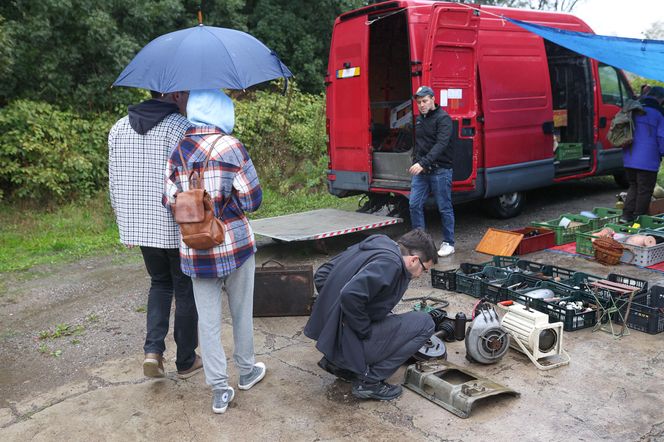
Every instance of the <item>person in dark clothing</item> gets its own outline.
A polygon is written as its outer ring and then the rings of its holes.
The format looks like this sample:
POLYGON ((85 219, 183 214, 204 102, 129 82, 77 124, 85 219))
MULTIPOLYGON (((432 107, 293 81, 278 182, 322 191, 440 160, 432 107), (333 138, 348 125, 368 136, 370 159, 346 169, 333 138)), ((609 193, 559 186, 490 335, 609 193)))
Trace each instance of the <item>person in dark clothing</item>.
POLYGON ((411 280, 424 274, 437 262, 436 247, 430 236, 419 228, 403 235, 397 242, 384 235, 372 235, 360 243, 350 247, 319 268, 315 275, 315 284, 319 294, 313 307, 311 316, 303 331, 306 336, 317 341, 316 348, 324 355, 318 365, 325 370, 344 380, 352 382, 352 395, 362 399, 392 400, 399 397, 402 391, 401 386, 387 384, 386 380, 432 336, 435 326, 429 314, 415 311, 393 315, 391 311, 401 299, 411 280))
POLYGON ((427 86, 420 86, 414 96, 420 113, 416 121, 415 131, 416 139, 413 158, 414 164, 409 168, 409 172, 412 176, 409 205, 412 227, 425 229, 424 206, 430 193, 434 195, 441 217, 442 234, 443 240, 437 255, 443 257, 448 256, 455 252, 454 227, 455 222, 451 196, 452 186, 452 153, 451 139, 453 128, 451 117, 441 108, 435 102, 433 90, 427 86))
POLYGON ((632 145, 623 149, 623 162, 629 186, 623 207, 622 222, 632 222, 640 215, 647 214, 656 182, 662 155, 664 155, 664 109, 661 105, 664 101, 664 87, 656 86, 649 89, 646 96, 640 99, 645 112, 634 116, 634 132, 632 145))
POLYGON ((187 378, 202 370, 202 361, 195 351, 198 345, 197 329, 198 317, 195 304, 191 279, 182 272, 179 253, 180 237, 178 227, 170 213, 162 204, 166 164, 171 151, 175 148, 191 125, 181 113, 183 100, 186 102, 187 93, 161 94, 153 91, 153 99, 129 107, 128 114, 117 122, 110 131, 108 139, 109 153, 109 187, 111 203, 115 213, 120 235, 120 241, 129 248, 136 246, 140 247, 146 268, 151 280, 147 303, 147 318, 143 370, 146 377, 165 377, 163 357, 173 297, 175 301, 174 338, 177 346, 176 365, 179 377, 187 378))

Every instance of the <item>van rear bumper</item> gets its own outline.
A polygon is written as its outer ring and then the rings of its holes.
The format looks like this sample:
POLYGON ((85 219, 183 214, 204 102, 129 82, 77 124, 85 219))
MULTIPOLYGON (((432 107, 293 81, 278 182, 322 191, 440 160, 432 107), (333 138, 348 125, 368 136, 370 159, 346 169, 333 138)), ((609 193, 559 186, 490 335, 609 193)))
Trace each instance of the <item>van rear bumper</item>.
POLYGON ((347 195, 349 191, 366 192, 369 190, 369 174, 365 172, 339 171, 338 170, 327 170, 328 182, 328 192, 336 196, 342 196, 347 195))

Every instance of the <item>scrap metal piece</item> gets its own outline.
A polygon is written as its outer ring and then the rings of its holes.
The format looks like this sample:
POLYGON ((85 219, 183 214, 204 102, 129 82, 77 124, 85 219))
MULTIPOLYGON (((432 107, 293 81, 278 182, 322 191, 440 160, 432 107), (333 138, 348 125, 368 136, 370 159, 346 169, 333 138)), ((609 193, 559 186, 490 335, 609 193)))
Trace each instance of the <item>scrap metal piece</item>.
POLYGON ((476 401, 502 394, 508 394, 519 397, 521 393, 482 377, 471 371, 446 361, 436 360, 437 361, 418 362, 407 367, 403 386, 419 394, 461 418, 468 418, 476 401))

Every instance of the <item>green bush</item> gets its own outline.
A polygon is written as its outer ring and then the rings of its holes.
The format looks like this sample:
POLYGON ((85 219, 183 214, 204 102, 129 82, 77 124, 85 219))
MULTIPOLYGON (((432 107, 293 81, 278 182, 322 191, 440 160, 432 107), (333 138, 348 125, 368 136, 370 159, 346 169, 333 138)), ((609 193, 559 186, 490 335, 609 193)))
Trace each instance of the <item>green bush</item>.
POLYGON ((236 123, 234 135, 243 142, 249 151, 263 184, 282 193, 299 189, 322 189, 325 181, 325 171, 327 167, 324 100, 324 95, 314 95, 302 93, 295 87, 291 87, 285 96, 275 92, 257 91, 236 100, 236 123))
POLYGON ((37 202, 58 202, 83 196, 90 196, 107 184, 107 134, 115 119, 107 115, 102 115, 85 119, 73 113, 60 110, 46 103, 22 100, 16 100, 0 110, 0 198, 12 200, 22 199, 37 202))

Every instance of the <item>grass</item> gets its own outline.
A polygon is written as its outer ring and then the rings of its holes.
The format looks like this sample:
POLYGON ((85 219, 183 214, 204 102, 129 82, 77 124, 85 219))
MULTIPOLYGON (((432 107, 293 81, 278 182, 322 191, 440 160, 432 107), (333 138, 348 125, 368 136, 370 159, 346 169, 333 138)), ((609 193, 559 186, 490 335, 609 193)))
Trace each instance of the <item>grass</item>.
POLYGON ((0 272, 26 270, 36 265, 51 264, 76 260, 88 256, 105 253, 121 249, 118 240, 118 235, 111 209, 105 194, 100 194, 97 198, 69 204, 53 209, 16 208, 6 204, 0 205, 0 272))
MULTIPOLYGON (((0 273, 22 271, 41 265, 71 262, 87 257, 125 250, 119 242, 119 236, 113 212, 105 192, 92 199, 73 203, 51 209, 25 208, 17 208, 6 203, 0 204, 0 273)), ((299 190, 283 195, 269 189, 265 189, 263 203, 258 211, 248 215, 252 219, 263 218, 302 211, 330 207, 351 210, 357 208, 357 198, 338 199, 324 191, 299 190)))

